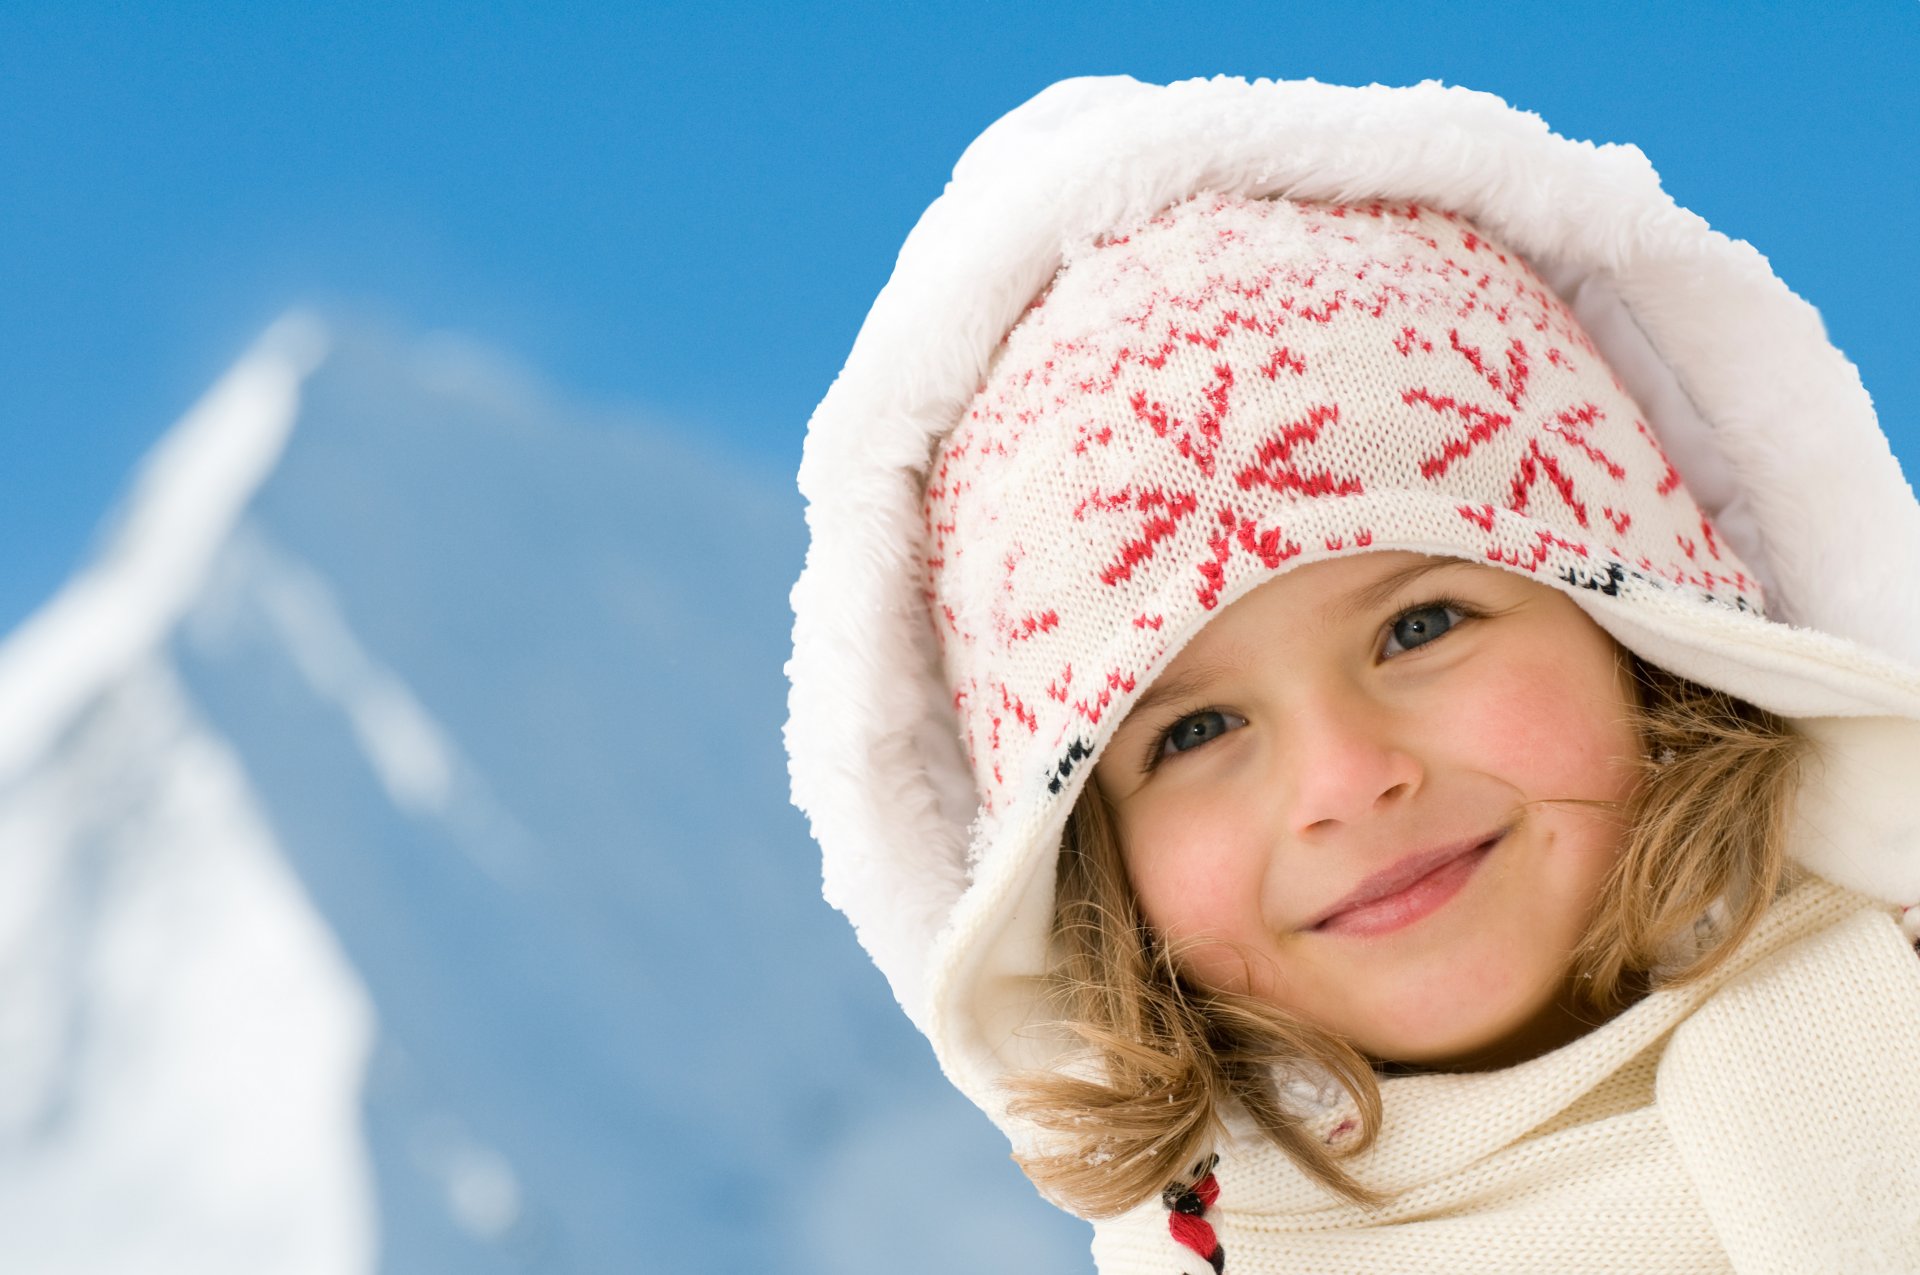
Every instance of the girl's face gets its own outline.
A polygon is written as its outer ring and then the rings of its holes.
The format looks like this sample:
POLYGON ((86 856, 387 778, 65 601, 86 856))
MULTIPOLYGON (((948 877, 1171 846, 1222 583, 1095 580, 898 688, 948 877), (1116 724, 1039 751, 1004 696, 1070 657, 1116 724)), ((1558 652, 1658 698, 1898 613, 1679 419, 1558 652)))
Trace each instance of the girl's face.
POLYGON ((1378 552, 1305 565, 1259 587, 1213 619, 1174 659, 1127 718, 1096 767, 1096 781, 1114 809, 1125 862, 1149 925, 1183 951, 1182 968, 1203 985, 1251 994, 1342 1036, 1375 1060, 1460 1068, 1505 1065, 1553 1048, 1584 1031, 1569 994, 1569 963, 1624 839, 1619 810, 1635 784, 1634 683, 1613 640, 1560 591, 1498 568, 1404 552, 1378 552), (1555 804, 1567 797, 1605 805, 1555 804))

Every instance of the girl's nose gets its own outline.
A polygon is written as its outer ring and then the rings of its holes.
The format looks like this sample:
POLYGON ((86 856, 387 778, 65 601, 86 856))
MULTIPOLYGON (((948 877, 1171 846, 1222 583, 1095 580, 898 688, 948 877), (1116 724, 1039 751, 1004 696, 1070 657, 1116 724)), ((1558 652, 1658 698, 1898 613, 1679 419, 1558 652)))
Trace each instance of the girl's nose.
POLYGON ((1296 835, 1372 819, 1414 796, 1423 782, 1424 770, 1407 736, 1407 726, 1390 711, 1360 695, 1321 695, 1302 707, 1289 724, 1285 764, 1291 772, 1291 807, 1288 819, 1296 835))

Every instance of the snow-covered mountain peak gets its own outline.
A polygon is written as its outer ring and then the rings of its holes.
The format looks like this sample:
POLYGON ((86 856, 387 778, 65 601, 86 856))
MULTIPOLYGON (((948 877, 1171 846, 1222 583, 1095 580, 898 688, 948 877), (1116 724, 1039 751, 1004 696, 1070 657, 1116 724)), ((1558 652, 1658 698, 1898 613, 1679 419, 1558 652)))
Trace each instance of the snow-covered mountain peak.
POLYGON ((94 560, 0 650, 0 1234, 35 1272, 459 1272, 674 1270, 821 1272, 980 1270, 1013 1239, 1050 1270, 1083 1266, 1083 1232, 1034 1201, 990 1127, 946 1088, 842 921, 820 902, 816 854, 787 802, 779 741, 789 584, 803 545, 797 497, 763 472, 645 424, 565 407, 536 380, 470 343, 295 316, 276 324, 152 451, 94 560))
POLYGON ((85 701, 161 641, 190 604, 220 545, 279 457, 297 417, 302 383, 326 356, 327 328, 313 315, 296 312, 277 320, 161 441, 139 471, 116 524, 92 563, 0 645, 0 782, 42 751, 85 701))

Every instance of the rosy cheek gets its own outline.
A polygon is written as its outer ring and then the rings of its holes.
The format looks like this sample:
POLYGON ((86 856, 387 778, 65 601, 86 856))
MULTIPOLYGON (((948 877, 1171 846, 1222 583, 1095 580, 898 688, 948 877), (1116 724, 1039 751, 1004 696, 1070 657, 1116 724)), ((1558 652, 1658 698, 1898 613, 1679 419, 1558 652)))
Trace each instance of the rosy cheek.
POLYGON ((1605 780, 1610 759, 1626 736, 1613 728, 1606 715, 1619 713, 1619 706, 1579 685, 1571 684, 1563 668, 1527 662, 1510 664, 1466 701, 1476 706, 1455 728, 1466 745, 1477 750, 1486 768, 1526 784, 1528 780, 1566 789, 1567 795, 1592 795, 1597 782, 1605 780))
MULTIPOLYGON (((1227 840, 1217 828, 1210 832, 1187 821, 1181 830, 1184 835, 1165 832, 1148 842, 1131 841, 1127 844, 1150 844, 1156 848, 1150 861, 1135 860, 1130 866, 1145 918, 1157 931, 1179 937, 1224 936, 1232 934, 1258 890, 1231 855, 1220 852, 1227 840)), ((1151 830, 1142 828, 1130 835, 1154 837, 1151 830)))
POLYGON ((1205 935, 1218 937, 1232 934, 1239 926, 1247 907, 1248 900, 1256 896, 1250 885, 1234 873, 1218 865, 1215 870, 1194 874, 1185 885, 1186 932, 1196 937, 1205 935))

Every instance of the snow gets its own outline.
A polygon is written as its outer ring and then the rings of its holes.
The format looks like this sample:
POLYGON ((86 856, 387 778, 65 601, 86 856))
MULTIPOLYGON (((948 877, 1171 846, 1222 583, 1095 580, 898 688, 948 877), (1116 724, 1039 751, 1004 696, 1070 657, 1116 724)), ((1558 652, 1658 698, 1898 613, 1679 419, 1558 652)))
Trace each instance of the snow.
POLYGON ((154 647, 190 601, 209 560, 285 445, 299 407, 299 384, 325 354, 327 335, 317 319, 297 312, 277 322, 156 447, 136 482, 119 527, 95 562, 0 646, 0 780, 12 775, 47 747, 54 736, 97 689, 154 647))
POLYGON ((0 892, 10 903, 0 934, 0 1112, 0 1221, 9 1269, 44 1273, 141 1271, 145 1275, 249 1275, 264 1270, 319 1275, 372 1269, 376 1227, 366 1146, 358 1130, 361 1082, 374 1028, 366 995, 288 868, 235 756, 199 720, 166 667, 147 661, 123 672, 29 775, 0 790, 0 892))
POLYGON ((403 683, 366 653, 348 626, 325 581, 300 564, 276 555, 263 539, 255 535, 235 546, 259 595, 260 605, 311 691, 340 709, 392 800, 402 809, 424 814, 445 812, 453 795, 454 745, 403 683))
POLYGON ((477 346, 294 317, 277 324, 153 450, 97 560, 0 648, 0 1223, 9 1268, 45 1272, 453 1273, 691 1269, 801 1275, 973 1271, 1010 1252, 1031 1269, 1086 1270, 1086 1230, 1038 1202, 989 1125, 947 1086, 840 919, 820 901, 817 853, 787 804, 780 744, 788 585, 800 564, 800 511, 783 478, 650 427, 563 407, 534 380, 477 346))

